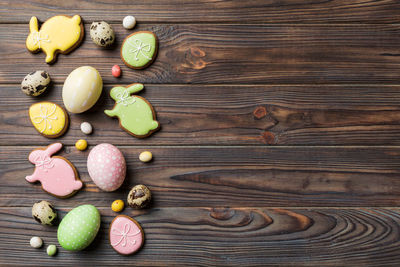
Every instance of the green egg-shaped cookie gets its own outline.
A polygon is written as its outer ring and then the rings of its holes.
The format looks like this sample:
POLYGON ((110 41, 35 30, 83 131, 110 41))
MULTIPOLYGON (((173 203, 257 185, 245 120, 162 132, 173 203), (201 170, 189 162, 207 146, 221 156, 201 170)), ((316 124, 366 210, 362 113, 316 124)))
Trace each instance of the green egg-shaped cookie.
POLYGON ((59 226, 57 234, 59 244, 66 250, 76 251, 81 250, 85 248, 90 245, 95 238, 98 232, 100 225, 100 214, 96 207, 92 205, 81 205, 71 210, 62 220, 59 226))
POLYGON ((130 35, 126 37, 122 45, 121 52, 121 57, 125 64, 129 67, 135 69, 141 69, 145 68, 151 64, 154 60, 157 54, 158 48, 158 43, 156 35, 152 32, 146 31, 140 31, 130 35))

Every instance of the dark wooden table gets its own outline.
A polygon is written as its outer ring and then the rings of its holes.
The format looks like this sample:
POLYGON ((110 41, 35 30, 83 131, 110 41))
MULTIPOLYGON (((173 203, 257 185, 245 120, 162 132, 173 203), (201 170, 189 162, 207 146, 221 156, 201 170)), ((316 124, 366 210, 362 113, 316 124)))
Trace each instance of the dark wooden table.
POLYGON ((400 2, 393 0, 367 1, 361 0, 307 1, 221 1, 207 0, 87 1, 1 0, 0 5, 0 200, 0 264, 65 266, 135 265, 142 266, 177 265, 229 265, 398 266, 400 262, 400 58, 400 2), (87 64, 98 69, 103 78, 105 92, 96 106, 88 112, 70 116, 71 124, 68 133, 57 140, 66 146, 61 153, 75 164, 86 187, 70 199, 61 200, 44 193, 39 186, 27 183, 23 178, 34 170, 27 158, 30 150, 54 142, 39 135, 32 126, 27 115, 28 106, 38 100, 50 100, 62 105, 61 88, 66 77, 73 69, 87 64), (98 237, 88 249, 80 252, 69 252, 60 248, 57 257, 47 257, 45 249, 37 250, 28 246, 31 236, 41 236, 47 244, 57 244, 56 227, 43 227, 30 218, 32 203, 47 199, 56 206, 61 217, 73 207, 87 203, 97 206, 102 214, 102 225, 98 237), (81 15, 85 23, 85 39, 80 47, 67 56, 60 55, 55 65, 44 64, 44 53, 33 55, 25 49, 29 18, 34 14, 42 22, 56 14, 81 15), (145 83, 143 94, 155 107, 163 129, 150 138, 141 140, 131 137, 117 127, 117 121, 107 117, 102 111, 114 103, 107 94, 114 84, 145 83), (109 207, 113 200, 126 197, 131 187, 140 183, 148 185, 153 192, 154 202, 151 208, 138 211, 128 208, 123 212, 141 222, 146 236, 145 246, 138 254, 128 257, 119 256, 110 246, 107 235, 109 224, 116 214, 109 207), (118 146, 125 155, 128 166, 127 178, 122 188, 112 193, 101 192, 89 178, 86 166, 88 151, 78 152, 73 146, 76 140, 86 138, 92 147, 105 141, 118 146), (121 41, 131 32, 124 29, 120 23, 125 15, 135 15, 138 21, 137 30, 152 30, 160 39, 159 55, 152 66, 142 71, 131 70, 124 66, 119 56, 121 41), (27 73, 39 69, 48 70, 55 85, 43 97, 29 98, 20 91, 20 82, 27 73), (90 22, 100 20, 111 23, 117 38, 116 47, 107 50, 96 47, 89 37, 90 22), (90 121, 95 129, 93 135, 86 137, 78 130, 82 121, 90 121), (138 154, 145 149, 152 151, 155 157, 151 164, 138 162, 138 154), (112 78, 110 69, 115 63, 122 67, 123 75, 121 79, 112 78))

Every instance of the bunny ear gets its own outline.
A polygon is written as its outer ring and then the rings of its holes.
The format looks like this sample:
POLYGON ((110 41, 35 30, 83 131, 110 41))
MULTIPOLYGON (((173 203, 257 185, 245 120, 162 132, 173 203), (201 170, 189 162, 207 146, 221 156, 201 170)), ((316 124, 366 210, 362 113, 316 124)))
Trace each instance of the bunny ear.
POLYGON ((38 32, 38 21, 36 17, 34 16, 32 17, 31 17, 29 25, 30 29, 30 31, 31 33, 36 32, 38 32))
POLYGON ((81 19, 79 15, 74 15, 72 18, 73 22, 77 25, 79 25, 81 23, 81 19))
POLYGON ((132 94, 136 93, 140 91, 144 88, 143 84, 137 83, 130 85, 127 89, 130 94, 132 94))
POLYGON ((110 92, 110 96, 115 100, 118 100, 118 95, 122 93, 125 89, 125 87, 119 86, 115 87, 113 87, 110 92))
POLYGON ((49 157, 50 156, 52 155, 61 149, 62 148, 62 144, 60 143, 55 143, 50 145, 45 149, 47 150, 45 150, 49 157))
POLYGON ((43 150, 35 150, 30 153, 28 158, 31 163, 36 164, 37 159, 40 158, 41 155, 45 153, 44 152, 43 150))

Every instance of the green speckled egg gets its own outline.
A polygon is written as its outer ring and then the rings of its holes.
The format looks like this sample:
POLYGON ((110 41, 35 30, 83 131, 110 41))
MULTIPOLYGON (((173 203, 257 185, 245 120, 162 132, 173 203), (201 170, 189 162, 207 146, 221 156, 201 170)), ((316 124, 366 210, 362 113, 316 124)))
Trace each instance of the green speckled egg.
POLYGON ((98 232, 100 225, 100 214, 96 207, 92 205, 82 205, 75 208, 68 213, 62 220, 59 226, 57 235, 59 244, 65 249, 75 251, 81 250, 85 248, 90 245, 95 238, 98 232))

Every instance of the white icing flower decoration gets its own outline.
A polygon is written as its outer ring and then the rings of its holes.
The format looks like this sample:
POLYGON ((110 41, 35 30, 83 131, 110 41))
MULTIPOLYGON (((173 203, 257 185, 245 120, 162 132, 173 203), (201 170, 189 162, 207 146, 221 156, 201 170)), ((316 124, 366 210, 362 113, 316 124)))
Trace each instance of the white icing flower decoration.
POLYGON ((133 58, 137 61, 139 60, 138 56, 141 55, 147 59, 150 60, 152 60, 153 59, 142 52, 147 52, 147 53, 151 51, 151 47, 150 44, 143 44, 145 43, 138 39, 133 40, 129 39, 128 40, 128 44, 134 49, 130 49, 129 52, 134 54, 135 58, 133 58))
POLYGON ((41 37, 41 33, 40 31, 38 32, 34 32, 32 35, 33 40, 34 44, 33 42, 34 45, 38 44, 38 47, 40 50, 41 46, 41 42, 45 42, 50 43, 49 36, 50 35, 45 35, 41 37))
POLYGON ((127 89, 126 89, 116 94, 117 101, 116 102, 116 103, 120 103, 124 105, 125 106, 135 103, 136 99, 135 101, 134 97, 131 97, 127 89))
POLYGON ((50 169, 54 167, 54 163, 52 159, 49 156, 45 155, 39 155, 35 160, 35 166, 39 168, 40 167, 46 172, 50 169))
POLYGON ((133 233, 129 234, 129 233, 131 229, 131 225, 130 225, 127 223, 126 223, 121 231, 117 229, 113 228, 112 232, 116 235, 121 237, 120 238, 119 241, 113 244, 112 245, 112 246, 116 246, 120 244, 124 247, 126 246, 128 242, 132 244, 132 245, 136 244, 136 240, 134 239, 133 241, 129 241, 129 237, 132 237, 137 235, 140 234, 140 230, 139 230, 135 233, 133 233))
POLYGON ((33 117, 33 122, 37 124, 44 122, 44 126, 42 130, 39 132, 43 133, 46 129, 48 125, 48 129, 52 129, 51 120, 57 120, 57 116, 53 116, 55 113, 57 108, 55 104, 54 103, 53 108, 49 113, 47 109, 47 108, 40 105, 40 115, 38 116, 33 117))

